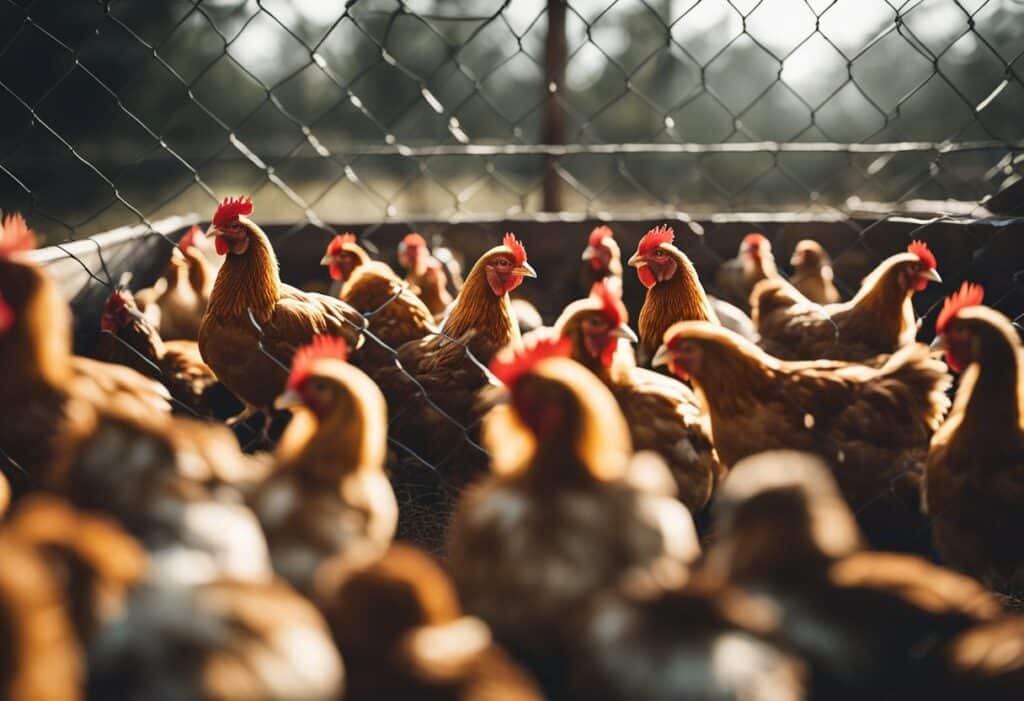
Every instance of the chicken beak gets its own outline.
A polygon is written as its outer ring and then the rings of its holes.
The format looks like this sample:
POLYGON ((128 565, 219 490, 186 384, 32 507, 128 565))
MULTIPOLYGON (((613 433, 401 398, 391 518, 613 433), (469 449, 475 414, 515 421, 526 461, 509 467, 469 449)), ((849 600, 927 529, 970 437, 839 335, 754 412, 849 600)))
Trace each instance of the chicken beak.
POLYGON ((326 255, 321 259, 320 264, 322 266, 329 266, 333 262, 331 256, 327 255, 326 255))
POLYGON ((639 268, 646 266, 647 262, 641 257, 639 253, 635 253, 627 262, 627 266, 628 265, 632 267, 639 268))
POLYGON ((937 270, 930 268, 921 273, 923 277, 931 282, 942 283, 942 279, 937 270))
POLYGON ((596 249, 594 247, 588 246, 583 252, 581 260, 586 261, 590 260, 596 257, 597 253, 596 249))
POLYGON ((946 344, 944 336, 940 334, 935 337, 931 343, 929 347, 931 351, 936 352, 946 351, 946 344))
POLYGON ((657 350, 652 360, 652 367, 667 366, 670 362, 672 353, 666 344, 662 344, 657 350))
POLYGON ((274 409, 283 410, 291 409, 300 405, 303 403, 300 395, 294 389, 288 389, 285 392, 278 396, 274 403, 274 409))
POLYGON ((636 334, 628 325, 623 324, 609 331, 609 335, 613 337, 625 339, 632 343, 638 343, 639 340, 636 334))
POLYGON ((517 275, 530 278, 537 278, 537 274, 535 270, 528 262, 524 262, 521 266, 514 268, 512 272, 517 275))

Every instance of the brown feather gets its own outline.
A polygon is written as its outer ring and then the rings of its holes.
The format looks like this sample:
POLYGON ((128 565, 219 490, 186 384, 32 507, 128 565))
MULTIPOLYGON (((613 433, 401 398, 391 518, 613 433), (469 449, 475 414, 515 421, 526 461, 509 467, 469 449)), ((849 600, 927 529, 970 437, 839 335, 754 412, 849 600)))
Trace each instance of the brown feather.
POLYGON ((661 344, 665 331, 674 323, 679 321, 696 320, 718 322, 717 316, 711 307, 693 264, 685 254, 673 246, 665 244, 661 247, 678 262, 678 267, 672 278, 658 283, 648 290, 638 318, 638 333, 642 349, 650 357, 661 344))

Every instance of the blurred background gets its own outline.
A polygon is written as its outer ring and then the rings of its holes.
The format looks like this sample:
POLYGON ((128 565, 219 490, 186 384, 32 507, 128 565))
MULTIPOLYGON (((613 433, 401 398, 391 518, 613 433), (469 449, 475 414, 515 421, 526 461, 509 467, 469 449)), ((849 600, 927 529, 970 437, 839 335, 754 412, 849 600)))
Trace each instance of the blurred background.
POLYGON ((52 242, 190 212, 210 213, 217 199, 230 194, 251 194, 261 220, 313 226, 498 220, 552 211, 592 218, 786 212, 836 218, 914 210, 916 201, 944 202, 926 210, 976 217, 989 197, 1019 177, 1024 134, 1024 3, 1017 0, 569 0, 349 0, 161 0, 0 0, 0 209, 18 209, 52 242))

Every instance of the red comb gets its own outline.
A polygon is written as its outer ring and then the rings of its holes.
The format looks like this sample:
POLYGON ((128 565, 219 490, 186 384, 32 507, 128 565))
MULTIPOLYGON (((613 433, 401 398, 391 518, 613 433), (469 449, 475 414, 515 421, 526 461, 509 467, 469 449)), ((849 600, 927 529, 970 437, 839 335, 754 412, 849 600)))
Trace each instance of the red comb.
POLYGON ((602 225, 594 228, 589 235, 588 246, 593 247, 599 246, 604 239, 613 237, 613 232, 610 227, 602 225))
POLYGON ((533 346, 522 351, 515 352, 510 359, 506 354, 500 354, 492 360, 489 366, 490 371, 508 387, 512 388, 521 377, 529 372, 541 361, 549 358, 560 357, 570 357, 573 343, 569 337, 562 338, 544 338, 537 341, 533 346))
POLYGON ((220 228, 236 222, 240 215, 249 216, 253 211, 253 205, 250 198, 243 196, 236 198, 225 198, 218 207, 214 215, 212 222, 214 226, 220 228))
POLYGON ((356 242, 356 237, 351 231, 335 236, 328 245, 327 250, 327 255, 335 255, 339 253, 343 250, 344 245, 356 242))
POLYGON ((754 247, 759 246, 767 241, 766 237, 762 234, 757 232, 753 232, 746 235, 743 240, 743 244, 749 246, 754 247))
POLYGON ((983 299, 984 291, 980 285, 964 282, 959 290, 950 295, 946 300, 936 322, 936 333, 942 334, 950 320, 956 316, 960 310, 967 307, 980 305, 983 299))
POLYGON ((28 226, 22 215, 18 213, 12 213, 3 218, 0 230, 0 257, 5 257, 15 253, 34 249, 36 245, 36 237, 34 233, 28 226))
POLYGON ((402 242, 404 246, 409 247, 426 246, 426 241, 419 233, 411 232, 404 237, 402 242))
POLYGON ((590 296, 596 298, 601 304, 601 312, 609 321, 611 325, 618 326, 626 322, 628 318, 628 313, 620 297, 606 282, 602 280, 594 284, 590 292, 590 296))
POLYGON ((651 252, 661 245, 667 243, 672 243, 674 240, 674 233, 673 229, 667 226, 659 226, 648 231, 640 241, 637 250, 639 254, 645 255, 651 252))
POLYGON ((0 296, 0 334, 4 333, 13 326, 15 318, 14 310, 10 306, 4 299, 1 293, 0 296))
POLYGON ((929 249, 925 242, 919 240, 915 240, 908 246, 907 251, 918 256, 922 263, 929 269, 935 269, 938 264, 934 255, 929 249))
POLYGON ((178 247, 184 252, 197 245, 207 238, 201 228, 197 225, 193 225, 189 230, 182 238, 179 242, 178 247))
POLYGON ((503 237, 503 244, 511 250, 519 267, 527 261, 527 255, 526 250, 521 241, 517 240, 514 234, 510 232, 503 237))
POLYGON ((292 364, 292 369, 287 382, 287 389, 295 389, 305 381, 311 373, 313 364, 317 361, 323 359, 334 359, 346 361, 348 357, 348 349, 347 344, 343 338, 324 335, 318 335, 313 338, 310 344, 302 347, 296 352, 292 364))
POLYGON ((105 314, 110 314, 115 313, 127 306, 127 300, 125 294, 120 290, 115 290, 108 298, 105 304, 104 311, 105 314))

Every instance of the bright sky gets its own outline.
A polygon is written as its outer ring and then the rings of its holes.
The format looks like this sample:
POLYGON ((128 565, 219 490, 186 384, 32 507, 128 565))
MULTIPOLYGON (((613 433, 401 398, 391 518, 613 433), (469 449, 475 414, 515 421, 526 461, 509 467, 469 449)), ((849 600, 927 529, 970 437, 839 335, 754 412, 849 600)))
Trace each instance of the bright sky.
MULTIPOLYGON (((1011 8, 1024 14, 1024 3, 1017 0, 959 0, 963 9, 951 0, 745 0, 695 0, 648 0, 650 5, 670 8, 669 16, 680 19, 672 26, 673 37, 686 48, 691 37, 709 35, 721 38, 720 47, 743 29, 742 13, 747 15, 747 32, 778 56, 787 55, 807 37, 815 32, 815 13, 821 13, 821 33, 847 54, 854 54, 894 20, 896 6, 904 8, 908 28, 927 46, 942 49, 967 28, 966 10, 983 18, 999 8, 1011 8)), ((569 0, 568 29, 570 50, 583 43, 587 24, 591 24, 592 41, 613 56, 627 40, 616 18, 642 7, 638 0, 569 0)), ((783 62, 783 78, 794 87, 815 82, 823 76, 823 69, 843 62, 821 35, 815 36, 783 62)), ((300 15, 313 24, 327 26, 338 16, 340 3, 323 0, 264 0, 264 5, 285 23, 300 15)), ((244 60, 272 65, 280 32, 270 21, 252 24, 233 47, 244 60)), ((407 0, 405 4, 410 12, 462 15, 471 14, 488 15, 502 5, 501 0, 407 0)), ((585 46, 575 54, 567 69, 569 85, 576 90, 586 89, 598 76, 607 59, 593 45, 585 46)), ((544 8, 547 0, 513 0, 503 13, 516 31, 524 31, 544 8)), ((972 53, 979 42, 969 34, 955 44, 947 60, 972 53)), ((533 31, 524 42, 534 56, 542 55, 543 31, 533 31)), ((363 5, 387 11, 397 6, 389 0, 363 0, 363 5)), ((259 10, 255 0, 212 0, 213 4, 236 5, 248 3, 252 11, 259 10)), ((507 70, 537 71, 527 62, 512 62, 507 70)), ((534 27, 543 30, 543 21, 534 27)), ((702 61, 711 56, 697 56, 702 61)))

